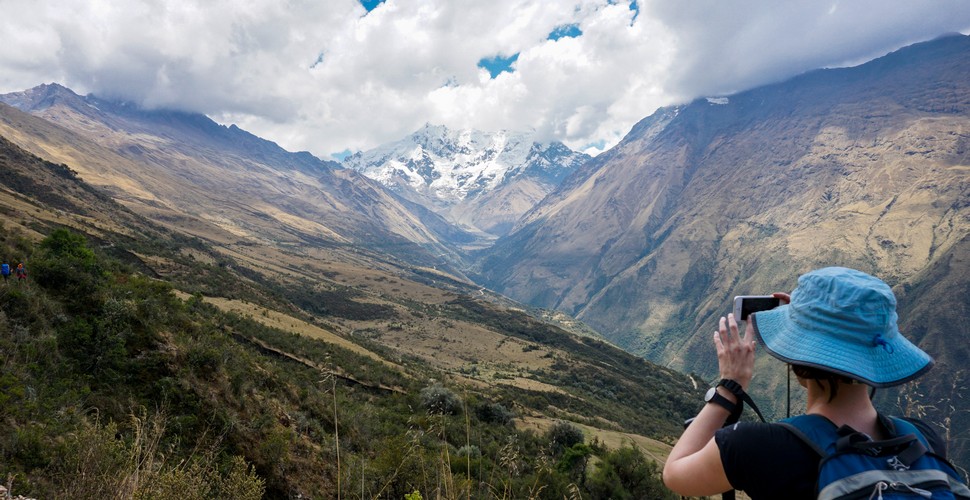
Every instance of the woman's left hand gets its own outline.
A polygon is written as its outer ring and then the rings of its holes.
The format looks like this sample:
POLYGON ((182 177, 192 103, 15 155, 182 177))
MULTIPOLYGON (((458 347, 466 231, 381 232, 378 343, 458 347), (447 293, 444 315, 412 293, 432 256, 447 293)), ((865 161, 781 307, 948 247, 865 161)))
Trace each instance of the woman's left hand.
POLYGON ((714 342, 716 347, 721 379, 732 379, 737 382, 746 390, 753 375, 755 341, 751 321, 747 322, 745 333, 743 337, 739 334, 738 325, 732 313, 727 316, 720 318, 719 329, 714 334, 714 342))

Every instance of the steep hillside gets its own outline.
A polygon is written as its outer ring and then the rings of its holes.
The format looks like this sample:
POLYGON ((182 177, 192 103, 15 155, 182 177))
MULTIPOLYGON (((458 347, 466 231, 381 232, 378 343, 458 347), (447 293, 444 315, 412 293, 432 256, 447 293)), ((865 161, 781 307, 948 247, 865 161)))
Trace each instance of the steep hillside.
POLYGON ((427 126, 399 141, 347 157, 344 164, 378 181, 404 196, 435 210, 458 223, 494 235, 504 235, 524 212, 530 209, 590 157, 573 151, 561 143, 542 144, 535 142, 529 134, 506 131, 491 133, 472 130, 451 130, 443 126, 427 126))
POLYGON ((495 306, 476 288, 435 269, 401 270, 361 255, 357 263, 334 258, 281 261, 265 272, 253 268, 244 255, 159 227, 79 180, 67 167, 46 162, 0 137, 0 211, 4 215, 0 257, 28 263, 28 284, 0 283, 0 473, 17 493, 42 498, 64 495, 87 498, 122 495, 161 498, 268 498, 400 497, 417 490, 427 497, 523 497, 541 491, 540 498, 563 498, 571 482, 589 494, 624 491, 635 496, 662 497, 654 462, 663 459, 684 418, 697 410, 699 395, 687 377, 649 363, 598 340, 576 336, 515 309, 495 306), (640 463, 618 480, 604 470, 640 463))
POLYGON ((31 120, 4 106, 0 111, 0 133, 32 152, 73 167, 84 180, 102 188, 140 214, 196 236, 228 244, 243 242, 287 247, 294 245, 362 246, 418 263, 440 262, 439 254, 453 255, 446 243, 469 238, 430 212, 412 213, 409 205, 366 178, 331 162, 324 162, 307 153, 289 153, 273 143, 258 138, 234 126, 220 126, 204 116, 170 111, 144 111, 129 105, 80 96, 54 83, 22 92, 0 96, 1 101, 44 120, 31 120))
MULTIPOLYGON (((958 371, 932 370, 924 384, 942 388, 944 377, 959 376, 968 353, 966 297, 954 295, 935 301, 932 269, 948 269, 953 280, 964 282, 970 274, 958 251, 970 231, 970 37, 954 36, 908 47, 859 67, 816 71, 789 81, 718 99, 701 99, 679 108, 662 110, 639 125, 610 153, 589 163, 524 218, 515 231, 484 253, 480 266, 482 279, 492 288, 529 303, 573 313, 622 346, 669 366, 711 375, 714 358, 708 334, 735 294, 791 290, 799 273, 825 265, 847 265, 881 276, 905 294, 902 321, 904 330, 928 331, 923 344, 941 363, 958 371), (921 324, 917 313, 946 310, 948 332, 921 324)), ((959 412, 967 413, 967 403, 954 401, 959 412)), ((776 378, 761 379, 778 389, 776 378)))

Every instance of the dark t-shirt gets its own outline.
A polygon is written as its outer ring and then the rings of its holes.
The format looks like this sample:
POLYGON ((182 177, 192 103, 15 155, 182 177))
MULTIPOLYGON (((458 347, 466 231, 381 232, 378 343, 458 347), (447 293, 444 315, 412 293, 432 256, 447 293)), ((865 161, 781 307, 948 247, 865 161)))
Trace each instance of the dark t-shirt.
MULTIPOLYGON (((744 492, 754 500, 783 498, 788 499, 814 499, 817 470, 820 458, 810 447, 785 428, 775 424, 743 422, 718 430, 715 434, 715 441, 719 449, 726 476, 733 487, 744 492)), ((937 434, 923 422, 911 420, 928 440, 933 450, 941 456, 945 456, 944 444, 937 434)))
POLYGON ((715 439, 728 480, 735 489, 745 491, 753 500, 785 498, 795 500, 816 498, 815 487, 819 457, 810 447, 785 428, 774 424, 742 422, 719 430, 715 434, 715 439))

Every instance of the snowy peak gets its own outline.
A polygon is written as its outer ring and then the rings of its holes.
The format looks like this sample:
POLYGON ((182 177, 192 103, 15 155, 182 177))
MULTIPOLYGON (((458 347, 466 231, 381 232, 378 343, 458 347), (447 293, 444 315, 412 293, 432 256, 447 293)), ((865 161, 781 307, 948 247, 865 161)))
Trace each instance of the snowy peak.
POLYGON ((410 188, 438 207, 452 205, 494 190, 522 175, 534 178, 546 184, 556 184, 589 158, 586 154, 574 152, 561 143, 539 144, 530 133, 504 131, 491 133, 474 130, 452 130, 444 126, 429 124, 404 139, 364 152, 356 153, 345 160, 344 164, 398 191, 410 188))

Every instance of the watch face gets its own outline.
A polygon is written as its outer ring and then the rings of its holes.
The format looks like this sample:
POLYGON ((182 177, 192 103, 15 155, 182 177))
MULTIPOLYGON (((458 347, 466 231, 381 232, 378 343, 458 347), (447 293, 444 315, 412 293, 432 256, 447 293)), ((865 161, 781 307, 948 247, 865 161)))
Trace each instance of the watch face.
POLYGON ((710 402, 716 393, 716 387, 711 387, 707 392, 704 399, 706 402, 710 402))

